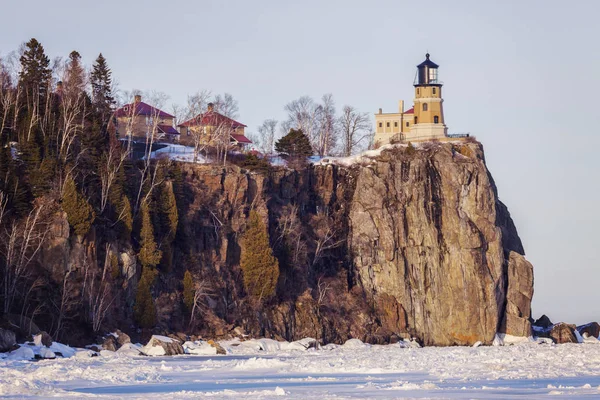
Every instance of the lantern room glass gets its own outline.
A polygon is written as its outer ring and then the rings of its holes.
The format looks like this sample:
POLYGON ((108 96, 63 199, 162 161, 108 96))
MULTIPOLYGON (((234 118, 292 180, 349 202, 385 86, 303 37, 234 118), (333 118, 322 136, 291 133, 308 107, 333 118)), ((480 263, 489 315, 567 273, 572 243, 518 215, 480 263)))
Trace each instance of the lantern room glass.
POLYGON ((438 77, 438 73, 437 68, 429 68, 429 72, 428 70, 429 76, 429 80, 428 78, 429 83, 437 83, 438 77))

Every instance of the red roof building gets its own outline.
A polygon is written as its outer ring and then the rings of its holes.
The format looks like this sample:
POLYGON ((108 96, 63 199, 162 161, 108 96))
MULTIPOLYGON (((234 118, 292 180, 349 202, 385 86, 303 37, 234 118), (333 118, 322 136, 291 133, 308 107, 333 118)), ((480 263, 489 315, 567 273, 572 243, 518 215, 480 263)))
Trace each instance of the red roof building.
POLYGON ((228 132, 230 137, 231 144, 243 147, 253 143, 250 139, 245 136, 244 131, 247 126, 233 119, 216 112, 212 103, 208 104, 208 111, 200 114, 178 125, 180 136, 180 142, 184 144, 193 144, 194 138, 198 135, 203 143, 210 144, 216 132, 228 132))
POLYGON ((136 94, 134 103, 127 104, 116 110, 114 120, 117 132, 120 137, 129 137, 135 140, 141 140, 145 141, 149 134, 154 134, 153 141, 167 141, 171 142, 176 141, 179 133, 174 126, 174 116, 150 105, 141 101, 141 96, 136 94))

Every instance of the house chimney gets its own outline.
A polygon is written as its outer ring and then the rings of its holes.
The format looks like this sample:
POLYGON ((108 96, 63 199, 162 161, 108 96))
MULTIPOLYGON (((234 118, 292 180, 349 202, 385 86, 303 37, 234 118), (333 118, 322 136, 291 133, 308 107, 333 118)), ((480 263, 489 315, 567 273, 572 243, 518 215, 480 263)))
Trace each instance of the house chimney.
POLYGON ((401 115, 404 111, 404 102, 403 100, 399 100, 399 112, 401 115))
POLYGON ((379 108, 379 114, 382 114, 382 108, 379 108))
POLYGON ((214 104, 211 102, 212 103, 208 103, 207 108, 208 106, 208 112, 213 112, 214 108, 214 104))
POLYGON ((141 101, 142 96, 138 94, 139 95, 135 95, 134 100, 135 103, 140 103, 141 101))

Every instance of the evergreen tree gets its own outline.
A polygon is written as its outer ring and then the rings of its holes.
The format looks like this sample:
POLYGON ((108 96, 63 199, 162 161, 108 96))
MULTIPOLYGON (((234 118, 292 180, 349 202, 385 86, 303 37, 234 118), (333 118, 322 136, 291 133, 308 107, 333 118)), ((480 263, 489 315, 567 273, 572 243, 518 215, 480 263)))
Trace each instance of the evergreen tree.
POLYGON ((242 237, 241 244, 242 250, 240 264, 243 273, 244 285, 248 294, 260 300, 268 299, 274 296, 279 274, 279 267, 277 259, 273 255, 269 240, 267 229, 265 225, 256 211, 251 211, 250 214, 247 227, 242 237))
POLYGON ((24 184, 24 174, 22 168, 19 168, 19 163, 12 158, 10 146, 0 146, 0 188, 7 196, 7 209, 11 210, 18 216, 24 216, 30 209, 31 194, 28 186, 24 184))
POLYGON ((117 214, 122 218, 120 219, 121 225, 121 237, 127 240, 130 239, 133 227, 133 219, 131 205, 129 199, 124 193, 121 197, 120 205, 120 209, 117 214))
POLYGON ((287 154, 291 158, 298 159, 305 158, 313 154, 313 151, 308 137, 300 130, 290 129, 290 131, 287 135, 283 137, 275 144, 275 148, 278 153, 287 154))
POLYGON ((92 207, 83 196, 79 192, 73 179, 70 176, 66 181, 62 201, 62 208, 67 214, 67 218, 70 225, 74 230, 75 233, 82 236, 88 233, 95 219, 95 213, 92 207))
POLYGON ((160 263, 162 255, 161 251, 157 249, 157 245, 155 241, 153 228, 149 208, 146 202, 143 202, 141 209, 141 215, 142 221, 140 236, 140 249, 138 255, 140 262, 144 268, 154 268, 160 263))
POLYGON ((183 298, 184 304, 188 312, 191 312, 194 304, 194 293, 195 291, 193 277, 189 270, 186 270, 184 274, 183 285, 183 298))
POLYGON ((38 113, 44 110, 45 101, 49 88, 51 77, 51 69, 48 68, 50 61, 46 55, 43 46, 34 38, 33 38, 25 44, 25 50, 20 59, 21 66, 20 79, 19 83, 24 90, 25 96, 25 100, 27 103, 28 109, 31 113, 33 104, 38 103, 38 113))
POLYGON ((148 269, 144 267, 137 289, 134 307, 134 318, 138 325, 143 328, 151 328, 155 326, 156 322, 156 307, 151 291, 152 283, 154 279, 152 272, 148 269))
POLYGON ((110 116, 115 105, 115 101, 112 89, 112 83, 111 72, 103 55, 100 53, 93 66, 90 78, 92 89, 92 97, 95 110, 100 116, 103 128, 104 130, 109 122, 110 116))
POLYGON ((172 182, 164 182, 161 186, 158 201, 158 208, 161 232, 166 242, 170 243, 174 240, 178 224, 178 211, 172 182))
POLYGON ((66 71, 63 83, 63 90, 70 92, 71 95, 78 95, 85 92, 86 78, 86 73, 81 61, 81 55, 76 51, 72 51, 69 56, 69 60, 66 66, 66 71))

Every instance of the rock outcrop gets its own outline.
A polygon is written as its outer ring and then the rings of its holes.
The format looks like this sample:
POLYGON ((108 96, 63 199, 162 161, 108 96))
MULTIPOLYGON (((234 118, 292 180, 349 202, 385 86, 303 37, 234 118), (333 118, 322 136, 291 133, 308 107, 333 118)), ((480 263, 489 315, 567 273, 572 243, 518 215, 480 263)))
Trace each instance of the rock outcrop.
POLYGON ((533 273, 531 264, 524 259, 522 245, 505 206, 499 201, 495 186, 486 167, 481 146, 474 144, 465 144, 458 148, 448 144, 435 146, 410 156, 398 150, 385 153, 368 167, 360 168, 349 215, 351 252, 359 280, 366 291, 374 296, 392 296, 405 311, 407 331, 428 345, 469 345, 479 341, 489 344, 497 331, 519 336, 530 336, 530 304, 533 292, 533 273))
POLYGON ((0 353, 5 352, 7 352, 13 350, 15 345, 16 345, 16 337, 15 333, 10 330, 0 328, 0 353))
POLYGON ((600 334, 600 325, 596 322, 592 322, 587 324, 576 327, 581 336, 585 337, 586 334, 589 337, 599 338, 600 334))
POLYGON ((554 342, 558 344, 569 343, 579 343, 579 342, 575 333, 576 331, 576 326, 571 324, 560 322, 561 323, 554 324, 549 333, 550 338, 554 339, 554 342))
POLYGON ((174 355, 184 354, 184 350, 181 343, 178 340, 163 336, 157 335, 153 335, 148 343, 140 350, 145 354, 151 356, 160 356, 165 355, 169 356, 174 355))

